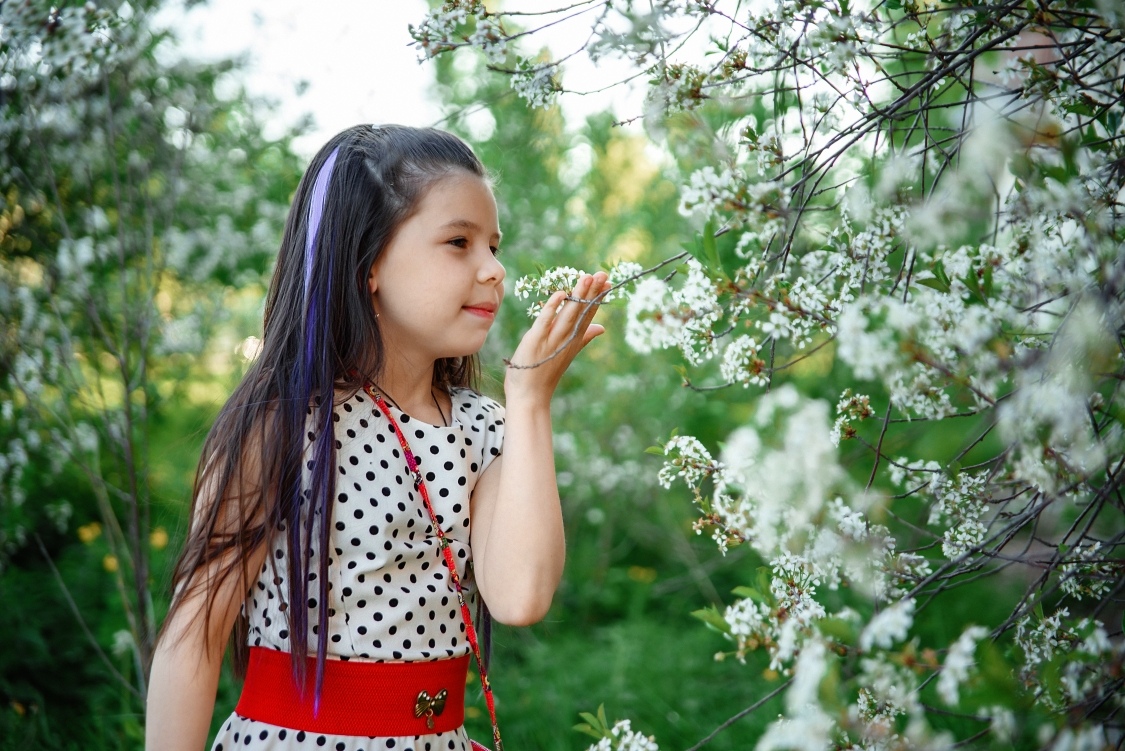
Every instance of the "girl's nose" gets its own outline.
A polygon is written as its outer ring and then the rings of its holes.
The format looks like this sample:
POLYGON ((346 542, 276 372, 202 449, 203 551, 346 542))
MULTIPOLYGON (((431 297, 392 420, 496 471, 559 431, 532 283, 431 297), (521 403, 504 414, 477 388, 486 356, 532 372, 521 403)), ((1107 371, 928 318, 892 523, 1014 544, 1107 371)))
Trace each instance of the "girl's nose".
POLYGON ((501 283, 504 279, 506 275, 506 271, 504 267, 489 248, 487 258, 481 265, 478 277, 482 282, 489 283, 501 283))

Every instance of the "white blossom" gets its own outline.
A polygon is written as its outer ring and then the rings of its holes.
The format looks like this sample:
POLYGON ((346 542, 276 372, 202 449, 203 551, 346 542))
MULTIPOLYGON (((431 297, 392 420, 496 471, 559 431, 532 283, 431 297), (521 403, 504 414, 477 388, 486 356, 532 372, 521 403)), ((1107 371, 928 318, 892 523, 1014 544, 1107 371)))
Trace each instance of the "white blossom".
POLYGON ((685 186, 681 190, 680 212, 685 215, 698 214, 704 218, 708 218, 738 199, 738 186, 744 181, 740 173, 729 168, 724 168, 718 171, 708 165, 690 175, 685 186))
POLYGON ((763 370, 764 363, 759 357, 759 345, 755 339, 746 335, 742 335, 731 341, 725 348, 720 368, 722 376, 727 382, 738 383, 745 387, 751 385, 764 386, 766 382, 766 376, 763 370))
POLYGON ((981 709, 981 716, 989 719, 989 730, 999 743, 1008 743, 1012 741, 1018 728, 1015 713, 1009 708, 999 705, 992 705, 981 709))
POLYGON ((543 108, 549 105, 554 99, 559 87, 556 79, 557 69, 554 64, 532 62, 521 59, 518 65, 518 72, 510 77, 511 88, 532 107, 543 108))
POLYGON ((1038 623, 1033 625, 1031 614, 1018 621, 1014 639, 1024 654, 1025 673, 1031 674, 1038 665, 1052 659, 1057 651, 1071 634, 1063 625, 1063 619, 1069 617, 1069 610, 1063 607, 1049 617, 1041 619, 1038 623))
POLYGON ((822 711, 816 710, 792 719, 786 718, 779 718, 769 725, 754 747, 756 751, 824 751, 830 747, 832 731, 836 724, 822 711))
POLYGON ((695 487, 706 477, 722 469, 722 463, 716 463, 702 443, 692 436, 673 436, 664 447, 664 455, 675 457, 666 461, 659 474, 659 483, 666 488, 670 487, 675 478, 681 478, 690 486, 695 487))
POLYGON ((865 651, 878 647, 882 649, 890 649, 894 643, 905 639, 912 625, 915 607, 915 602, 912 598, 898 601, 875 614, 864 629, 860 637, 860 648, 865 651))
POLYGON ((938 679, 937 691, 945 703, 952 706, 957 704, 959 699, 959 687, 970 676, 970 671, 975 664, 974 658, 977 642, 988 634, 987 629, 980 626, 969 626, 950 648, 938 679))
POLYGON ((603 738, 596 743, 588 747, 587 751, 659 751, 659 747, 651 736, 646 736, 631 729, 631 724, 629 720, 620 720, 610 729, 611 737, 603 738))

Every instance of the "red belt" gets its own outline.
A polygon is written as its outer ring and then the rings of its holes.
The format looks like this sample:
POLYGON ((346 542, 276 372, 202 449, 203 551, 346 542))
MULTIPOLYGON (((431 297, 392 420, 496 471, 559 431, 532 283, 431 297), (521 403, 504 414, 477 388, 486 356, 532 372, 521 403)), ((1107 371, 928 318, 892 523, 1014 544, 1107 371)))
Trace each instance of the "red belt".
POLYGON ((305 686, 302 691, 294 679, 289 653, 251 646, 247 674, 235 713, 240 716, 278 726, 322 734, 384 737, 416 736, 450 731, 462 726, 464 718, 464 697, 469 656, 428 662, 393 663, 327 660, 319 705, 314 705, 315 659, 308 656, 305 686))

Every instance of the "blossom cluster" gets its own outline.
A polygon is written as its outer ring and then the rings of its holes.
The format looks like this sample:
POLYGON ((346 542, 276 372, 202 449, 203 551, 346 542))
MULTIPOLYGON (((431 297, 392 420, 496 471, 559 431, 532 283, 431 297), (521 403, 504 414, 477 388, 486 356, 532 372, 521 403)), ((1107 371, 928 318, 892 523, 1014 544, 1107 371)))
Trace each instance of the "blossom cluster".
MULTIPOLYGON (((513 293, 518 299, 528 299, 532 296, 546 298, 557 292, 572 292, 580 279, 588 273, 572 267, 561 266, 551 268, 536 276, 524 276, 515 282, 513 293)), ((621 288, 632 283, 643 275, 643 270, 640 264, 630 261, 616 263, 608 272, 608 282, 611 289, 599 297, 599 303, 614 302, 621 294, 621 288)), ((542 302, 535 300, 528 308, 528 315, 535 318, 542 309, 542 302)))
POLYGON ((626 343, 638 353, 679 350, 701 398, 726 398, 725 387, 761 390, 749 418, 726 428, 721 452, 683 433, 667 441, 659 482, 686 485, 720 551, 747 544, 768 574, 707 620, 729 637, 740 660, 762 650, 772 668, 792 676, 784 717, 770 725, 757 748, 899 748, 953 745, 955 739, 928 726, 927 690, 951 710, 988 721, 988 737, 1001 744, 1029 738, 1021 712, 1039 712, 1039 746, 1095 748, 1110 736, 1099 725, 1113 699, 1123 637, 1069 611, 1122 594, 1121 538, 1111 523, 1120 507, 1115 478, 1125 454, 1125 354, 1125 270, 1121 263, 1125 144, 1119 36, 1104 34, 1121 16, 1106 3, 1080 11, 1054 3, 1048 13, 1007 4, 781 2, 685 3, 631 17, 608 3, 599 6, 589 53, 631 59, 649 84, 643 117, 649 133, 666 139, 681 171, 680 213, 699 236, 688 256, 655 267, 624 291, 626 343), (965 582, 995 581, 1011 617, 992 623, 961 623, 949 644, 919 645, 912 626, 965 582), (996 664, 1011 665, 1033 701, 973 706, 982 694, 965 688, 997 677, 996 664), (832 712, 808 689, 835 668, 830 655, 844 655, 849 680, 832 712), (824 379, 837 409, 796 389, 822 394, 824 379), (1032 616, 1033 603, 1056 606, 1051 617, 1032 616), (1064 719, 1067 707, 1086 720, 1071 728, 1064 719), (978 669, 986 656, 994 668, 987 678, 978 669))
POLYGON ((463 47, 472 47, 480 50, 489 65, 509 72, 512 89, 532 107, 546 107, 552 103, 561 87, 558 80, 559 68, 557 63, 523 55, 513 41, 517 35, 506 30, 501 14, 489 12, 481 0, 448 0, 440 6, 430 11, 419 25, 410 25, 409 32, 420 50, 422 60, 463 47))
POLYGON ((622 720, 615 723, 609 732, 610 734, 589 747, 587 751, 659 751, 659 747, 653 738, 632 730, 630 720, 622 720))

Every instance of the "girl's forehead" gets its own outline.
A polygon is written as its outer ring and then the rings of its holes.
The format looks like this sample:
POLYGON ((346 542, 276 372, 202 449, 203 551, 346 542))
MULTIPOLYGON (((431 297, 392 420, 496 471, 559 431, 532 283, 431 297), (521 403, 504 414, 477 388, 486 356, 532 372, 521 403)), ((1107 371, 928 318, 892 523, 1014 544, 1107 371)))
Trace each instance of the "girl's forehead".
POLYGON ((483 177, 459 168, 454 168, 449 171, 436 177, 429 185, 425 192, 428 193, 439 189, 452 190, 457 190, 469 187, 482 189, 492 196, 492 186, 490 181, 483 177))
POLYGON ((486 179, 471 173, 459 170, 435 179, 420 196, 417 208, 419 213, 428 214, 435 218, 439 216, 456 215, 462 219, 478 223, 485 220, 494 226, 498 223, 496 203, 490 183, 486 179))

